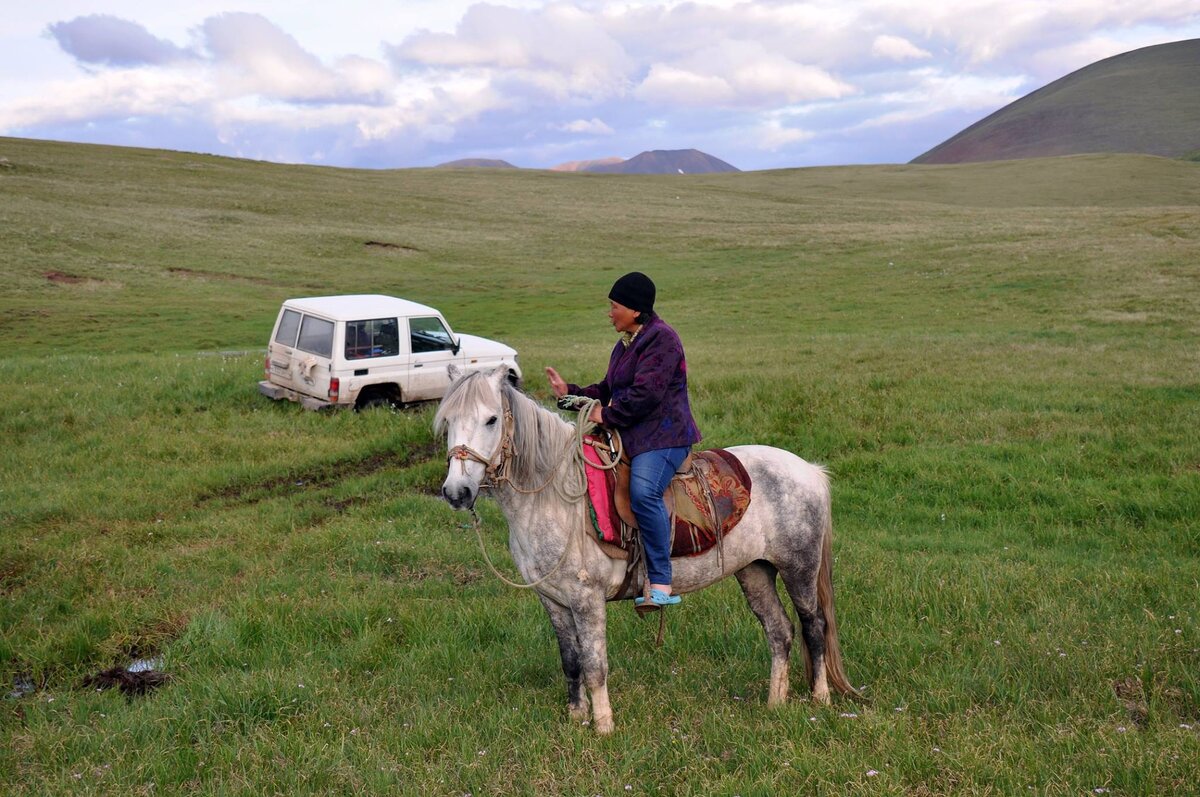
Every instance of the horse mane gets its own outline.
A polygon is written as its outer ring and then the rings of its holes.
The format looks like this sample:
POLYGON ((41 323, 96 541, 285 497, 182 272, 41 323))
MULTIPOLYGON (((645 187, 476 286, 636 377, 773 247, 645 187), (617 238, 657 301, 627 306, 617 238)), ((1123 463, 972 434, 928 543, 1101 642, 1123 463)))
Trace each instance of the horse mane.
MULTIPOLYGON (((567 434, 574 432, 575 425, 563 419, 556 413, 543 407, 527 394, 513 386, 507 379, 501 382, 501 393, 513 419, 513 455, 510 467, 510 476, 518 485, 533 485, 543 483, 551 472, 562 464, 567 434)), ((480 405, 492 405, 498 412, 500 408, 494 404, 495 397, 486 372, 474 372, 460 379, 445 395, 434 419, 435 434, 445 434, 450 419, 480 405)))

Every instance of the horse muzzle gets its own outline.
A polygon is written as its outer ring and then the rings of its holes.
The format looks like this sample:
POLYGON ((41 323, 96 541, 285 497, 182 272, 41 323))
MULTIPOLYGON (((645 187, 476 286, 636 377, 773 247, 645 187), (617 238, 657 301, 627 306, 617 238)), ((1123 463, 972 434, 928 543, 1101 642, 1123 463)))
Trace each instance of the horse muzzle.
POLYGON ((478 494, 478 489, 468 483, 458 482, 453 483, 448 479, 443 485, 441 491, 442 498, 455 510, 468 510, 472 509, 478 494))

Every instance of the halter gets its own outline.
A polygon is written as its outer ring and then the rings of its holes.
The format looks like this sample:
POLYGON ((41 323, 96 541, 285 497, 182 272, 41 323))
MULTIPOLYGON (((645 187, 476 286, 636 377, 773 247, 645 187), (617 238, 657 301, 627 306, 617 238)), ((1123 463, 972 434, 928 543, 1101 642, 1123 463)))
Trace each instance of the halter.
POLYGON ((459 459, 462 469, 462 473, 466 476, 466 461, 472 460, 484 465, 485 469, 484 479, 480 483, 480 487, 494 487, 505 480, 512 484, 511 480, 506 472, 501 472, 511 460, 513 437, 513 417, 506 398, 502 397, 503 428, 501 438, 496 449, 491 456, 486 457, 477 450, 465 444, 456 445, 448 450, 447 459, 447 468, 452 460, 459 459))

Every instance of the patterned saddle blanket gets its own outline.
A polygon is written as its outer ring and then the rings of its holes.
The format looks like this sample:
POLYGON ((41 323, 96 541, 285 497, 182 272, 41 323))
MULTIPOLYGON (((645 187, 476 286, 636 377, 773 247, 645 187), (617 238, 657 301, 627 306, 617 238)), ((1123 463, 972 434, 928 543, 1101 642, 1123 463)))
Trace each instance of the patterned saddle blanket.
MULTIPOLYGON (((699 555, 713 547, 718 539, 728 534, 742 518, 751 500, 751 480, 743 465, 733 454, 721 448, 691 453, 663 496, 673 522, 672 557, 699 555)), ((614 469, 603 469, 611 455, 609 445, 596 437, 589 436, 584 443, 589 500, 593 524, 599 540, 627 551, 636 543, 636 522, 629 505, 629 465, 626 459, 614 469)))

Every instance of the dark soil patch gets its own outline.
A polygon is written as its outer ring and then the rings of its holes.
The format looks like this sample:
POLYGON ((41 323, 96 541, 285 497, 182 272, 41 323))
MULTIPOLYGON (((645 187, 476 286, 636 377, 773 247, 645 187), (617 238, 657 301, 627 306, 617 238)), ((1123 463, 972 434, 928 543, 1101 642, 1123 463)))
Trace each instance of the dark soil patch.
POLYGON ((1149 709, 1141 681, 1137 676, 1130 676, 1113 683, 1114 693, 1128 714, 1131 722, 1139 728, 1146 725, 1149 709))
POLYGON ((376 249, 404 253, 417 253, 423 251, 415 247, 389 242, 371 240, 364 243, 364 246, 370 249, 376 249))
POLYGON ((27 557, 17 558, 0 559, 0 595, 7 595, 24 586, 26 580, 26 576, 32 567, 32 560, 27 557))
POLYGON ((71 285, 80 284, 90 281, 88 279, 56 270, 44 272, 44 277, 49 281, 56 284, 67 284, 71 285))
POLYGON ((169 674, 153 670, 132 672, 122 667, 114 667, 85 677, 82 682, 82 687, 100 690, 117 688, 128 697, 146 694, 168 683, 172 679, 169 674))

